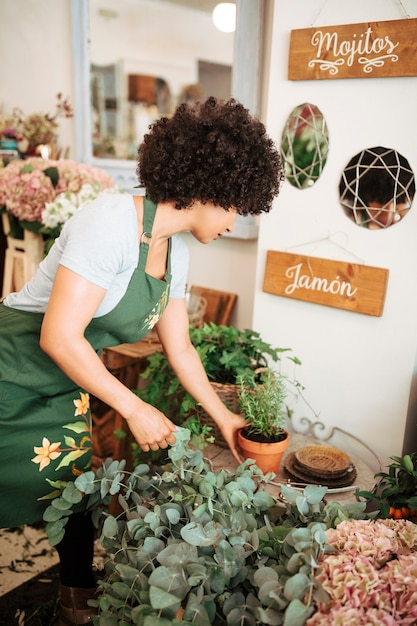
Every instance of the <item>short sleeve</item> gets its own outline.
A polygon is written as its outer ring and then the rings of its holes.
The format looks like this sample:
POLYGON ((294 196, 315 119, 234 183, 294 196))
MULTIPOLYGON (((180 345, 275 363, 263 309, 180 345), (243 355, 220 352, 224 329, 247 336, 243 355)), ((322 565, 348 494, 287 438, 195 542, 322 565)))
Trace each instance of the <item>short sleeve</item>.
POLYGON ((172 238, 171 265, 171 270, 172 278, 170 292, 170 297, 175 298, 183 298, 185 297, 189 260, 189 251, 187 246, 183 239, 178 235, 174 235, 172 238))
POLYGON ((105 194, 99 198, 88 203, 82 208, 65 224, 59 240, 59 245, 62 249, 60 264, 77 273, 96 285, 108 289, 113 283, 115 276, 122 274, 126 271, 132 272, 137 263, 138 249, 136 214, 131 196, 116 194, 105 194))

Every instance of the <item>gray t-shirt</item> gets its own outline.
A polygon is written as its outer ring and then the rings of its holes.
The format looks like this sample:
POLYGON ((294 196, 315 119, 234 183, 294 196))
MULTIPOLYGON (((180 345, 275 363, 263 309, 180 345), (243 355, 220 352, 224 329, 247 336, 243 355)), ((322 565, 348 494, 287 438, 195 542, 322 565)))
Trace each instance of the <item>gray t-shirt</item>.
MULTIPOLYGON (((80 209, 67 221, 46 258, 41 262, 33 278, 20 291, 9 294, 3 301, 5 305, 22 310, 37 312, 45 312, 56 273, 59 263, 107 291, 94 317, 99 317, 111 311, 118 303, 125 293, 139 258, 139 248, 136 212, 133 197, 129 194, 104 194, 97 199, 89 202, 80 209)), ((178 298, 185 298, 185 293, 189 256, 187 246, 178 234, 172 237, 171 266, 172 279, 169 297, 178 298)))

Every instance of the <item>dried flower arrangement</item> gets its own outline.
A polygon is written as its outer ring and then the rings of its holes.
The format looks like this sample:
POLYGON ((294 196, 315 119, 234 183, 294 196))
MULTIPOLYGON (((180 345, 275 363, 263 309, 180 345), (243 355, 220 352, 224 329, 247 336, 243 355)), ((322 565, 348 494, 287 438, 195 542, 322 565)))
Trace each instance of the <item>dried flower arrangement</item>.
POLYGON ((34 155, 38 146, 50 144, 55 141, 58 124, 58 119, 73 117, 73 110, 68 98, 65 98, 62 93, 58 93, 54 112, 52 114, 36 112, 26 116, 20 108, 15 107, 11 113, 0 111, 0 139, 10 139, 15 140, 18 144, 19 152, 23 154, 34 155))

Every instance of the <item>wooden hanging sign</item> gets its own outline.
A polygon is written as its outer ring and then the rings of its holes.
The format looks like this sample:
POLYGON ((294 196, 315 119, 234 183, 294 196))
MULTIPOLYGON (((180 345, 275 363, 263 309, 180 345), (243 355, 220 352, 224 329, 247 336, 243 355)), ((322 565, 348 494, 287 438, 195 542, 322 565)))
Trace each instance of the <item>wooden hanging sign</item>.
POLYGON ((380 268, 321 258, 268 250, 263 288, 264 292, 332 307, 348 310, 353 312, 376 316, 382 316, 389 270, 380 268))
POLYGON ((291 30, 288 75, 288 80, 307 80, 413 76, 417 76, 417 18, 382 21, 291 30))

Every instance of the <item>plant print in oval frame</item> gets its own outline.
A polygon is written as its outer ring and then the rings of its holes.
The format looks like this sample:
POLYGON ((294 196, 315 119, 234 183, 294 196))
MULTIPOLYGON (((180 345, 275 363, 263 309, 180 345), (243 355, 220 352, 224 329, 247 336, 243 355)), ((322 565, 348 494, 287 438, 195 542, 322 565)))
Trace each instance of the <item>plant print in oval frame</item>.
POLYGON ((285 170, 286 178, 291 185, 299 189, 306 189, 312 187, 320 177, 326 163, 329 149, 329 134, 326 120, 318 107, 310 103, 304 103, 294 108, 290 114, 284 127, 281 138, 281 154, 285 170))

